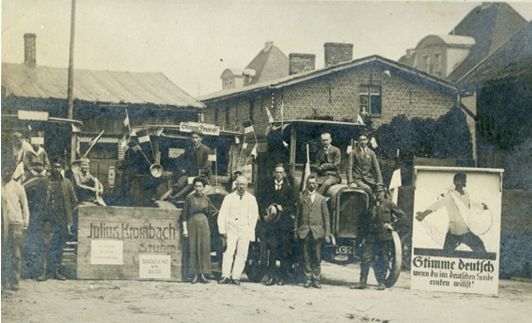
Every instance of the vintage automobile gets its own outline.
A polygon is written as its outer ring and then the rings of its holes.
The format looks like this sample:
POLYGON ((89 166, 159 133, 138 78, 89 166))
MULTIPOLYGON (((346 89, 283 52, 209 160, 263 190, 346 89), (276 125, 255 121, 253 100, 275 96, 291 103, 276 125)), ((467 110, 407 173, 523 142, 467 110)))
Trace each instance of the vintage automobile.
MULTIPOLYGON (((320 146, 320 133, 327 132, 332 135, 332 143, 342 150, 342 163, 339 169, 343 170, 341 183, 332 186, 326 194, 330 215, 331 232, 335 238, 332 244, 324 246, 323 259, 338 263, 350 262, 359 259, 359 249, 363 235, 359 228, 361 219, 367 215, 370 207, 368 195, 360 188, 347 185, 346 171, 348 160, 348 148, 359 133, 365 130, 364 125, 354 123, 323 120, 291 120, 274 124, 267 136, 268 145, 267 154, 258 157, 257 164, 259 176, 270 176, 272 170, 277 163, 283 163, 287 171, 287 178, 292 182, 296 194, 301 191, 307 154, 306 147, 308 143, 310 161, 313 162, 317 151, 320 146)), ((260 234, 260 222, 257 236, 259 241, 251 246, 246 269, 247 276, 253 281, 260 281, 265 274, 268 261, 268 253, 260 239, 264 239, 260 234)), ((390 252, 385 284, 391 287, 397 280, 401 269, 402 253, 401 242, 397 233, 393 232, 394 249, 390 252)), ((259 200, 263 191, 259 185, 255 189, 259 200)), ((263 182, 265 178, 258 178, 257 183, 263 182)))
MULTIPOLYGON (((219 209, 225 196, 231 191, 232 178, 231 174, 244 166, 245 159, 240 153, 242 146, 242 133, 235 131, 223 130, 215 125, 191 122, 183 122, 178 125, 146 125, 133 128, 132 132, 137 135, 131 139, 133 145, 126 153, 123 166, 119 169, 118 186, 114 196, 109 199, 115 205, 138 207, 181 208, 188 193, 175 197, 171 194, 166 198, 160 199, 171 189, 182 169, 183 165, 189 162, 183 152, 191 144, 191 132, 198 131, 203 132, 202 143, 211 148, 212 174, 210 178, 210 183, 205 192, 215 208, 219 209), (144 132, 149 134, 149 142, 139 143, 139 136, 144 132)), ((211 248, 215 267, 221 267, 221 261, 223 249, 217 226, 217 213, 209 218, 211 236, 211 248)))

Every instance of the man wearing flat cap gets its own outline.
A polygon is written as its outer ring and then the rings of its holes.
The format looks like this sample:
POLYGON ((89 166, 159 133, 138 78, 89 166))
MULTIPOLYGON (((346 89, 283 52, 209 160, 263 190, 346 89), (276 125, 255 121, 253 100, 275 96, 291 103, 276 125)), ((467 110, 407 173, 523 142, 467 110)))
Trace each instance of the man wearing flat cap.
POLYGON ((286 176, 285 170, 282 164, 277 164, 274 169, 273 179, 265 184, 265 189, 260 202, 263 218, 263 224, 265 237, 264 241, 269 250, 268 273, 268 279, 265 284, 269 286, 276 284, 284 285, 288 279, 289 269, 291 265, 290 259, 294 257, 293 234, 295 206, 294 192, 286 176), (277 270, 276 263, 278 259, 280 262, 280 270, 277 270))
POLYGON ((392 224, 405 219, 406 215, 395 203, 390 200, 385 198, 386 189, 383 184, 377 184, 374 189, 375 199, 372 209, 367 213, 367 217, 362 219, 362 230, 365 234, 364 239, 362 260, 361 263, 360 283, 351 287, 355 289, 365 289, 371 263, 373 265, 378 284, 377 290, 385 290, 385 278, 388 259, 387 255, 390 249, 393 249, 393 238, 391 233, 393 230, 392 224))

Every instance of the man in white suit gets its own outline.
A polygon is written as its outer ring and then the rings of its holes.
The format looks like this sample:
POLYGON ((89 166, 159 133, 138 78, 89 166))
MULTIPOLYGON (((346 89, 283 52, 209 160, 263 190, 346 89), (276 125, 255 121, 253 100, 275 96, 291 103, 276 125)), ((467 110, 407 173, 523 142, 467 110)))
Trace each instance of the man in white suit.
POLYGON ((223 237, 226 247, 223 257, 222 270, 222 278, 219 283, 224 284, 233 283, 239 286, 241 276, 244 270, 248 253, 249 243, 255 240, 255 229, 257 221, 259 217, 257 201, 253 195, 246 191, 248 182, 246 176, 239 176, 236 181, 236 190, 225 197, 221 206, 217 220, 219 232, 223 237))

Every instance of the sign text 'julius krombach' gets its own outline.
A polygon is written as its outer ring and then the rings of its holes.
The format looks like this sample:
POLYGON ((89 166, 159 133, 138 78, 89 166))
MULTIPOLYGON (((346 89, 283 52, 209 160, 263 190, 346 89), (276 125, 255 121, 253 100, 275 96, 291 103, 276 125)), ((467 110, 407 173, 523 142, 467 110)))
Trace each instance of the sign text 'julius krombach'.
POLYGON ((169 240, 173 240, 177 239, 177 228, 174 224, 170 223, 164 226, 155 226, 150 224, 139 226, 135 226, 127 223, 111 224, 101 222, 99 223, 90 223, 89 230, 89 234, 86 238, 93 239, 146 239, 169 240))

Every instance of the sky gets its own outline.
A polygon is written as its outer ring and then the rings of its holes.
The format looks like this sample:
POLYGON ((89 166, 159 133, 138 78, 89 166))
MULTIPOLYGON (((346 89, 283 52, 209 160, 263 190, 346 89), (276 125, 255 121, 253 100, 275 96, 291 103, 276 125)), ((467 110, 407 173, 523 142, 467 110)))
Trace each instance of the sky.
MULTIPOLYGON (((377 54, 397 61, 408 48, 413 48, 427 34, 446 34, 479 3, 466 1, 426 2, 413 1, 409 2, 316 1, 192 0, 76 0, 75 52, 74 61, 75 68, 118 71, 147 72, 162 72, 173 82, 193 96, 222 90, 220 76, 225 68, 246 66, 263 47, 266 41, 272 41, 287 55, 293 52, 316 54, 316 68, 323 68, 323 43, 328 42, 345 42, 354 44, 354 58, 377 54)), ((71 0, 2 0, 2 62, 23 62, 23 33, 37 33, 37 65, 67 67, 69 49, 71 0)), ((532 20, 532 1, 510 2, 510 5, 527 20, 532 20)))

